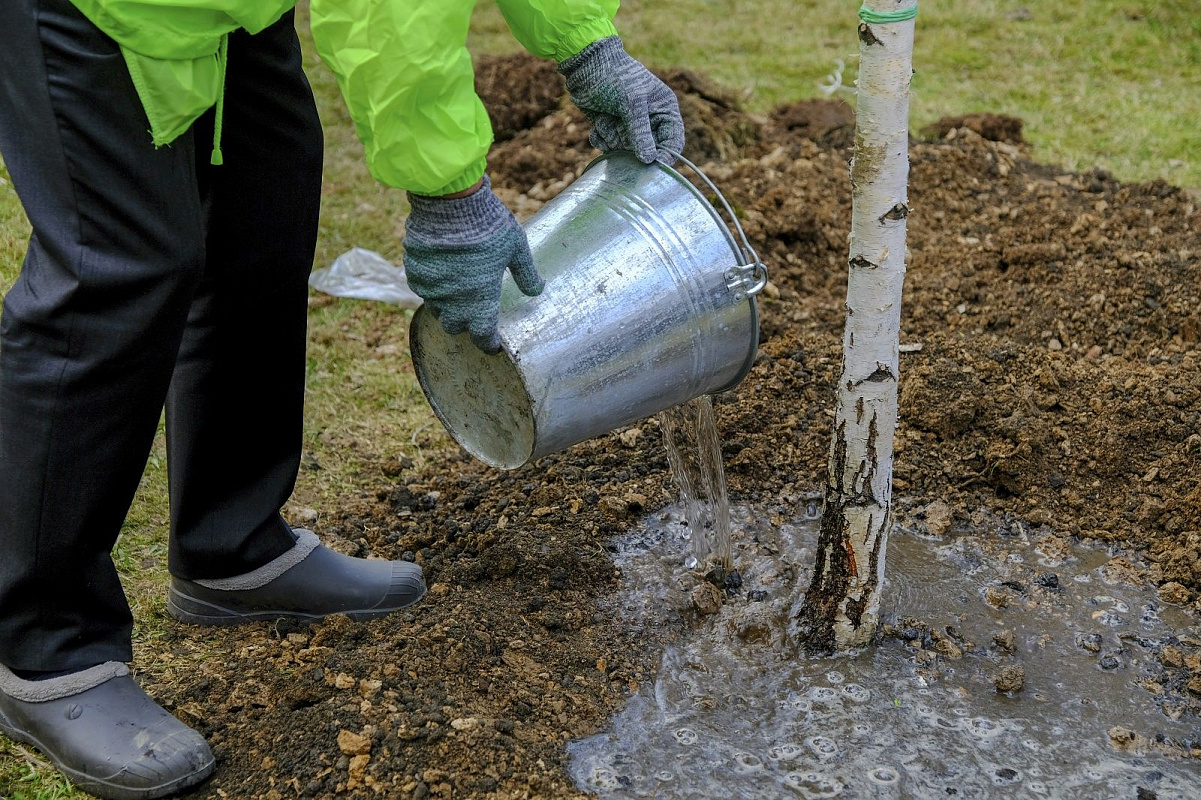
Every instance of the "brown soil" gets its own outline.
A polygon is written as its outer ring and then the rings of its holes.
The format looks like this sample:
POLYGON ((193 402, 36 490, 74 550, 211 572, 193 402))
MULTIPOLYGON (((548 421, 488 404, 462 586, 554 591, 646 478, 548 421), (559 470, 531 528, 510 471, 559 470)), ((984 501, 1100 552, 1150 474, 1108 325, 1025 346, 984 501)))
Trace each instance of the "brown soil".
POLYGON ((565 81, 558 73, 553 62, 529 57, 523 53, 479 59, 476 68, 475 89, 487 108, 496 141, 507 141, 559 108, 565 89, 565 81))
POLYGON ((1013 117, 988 113, 974 113, 955 117, 945 117, 922 130, 923 135, 933 138, 944 138, 952 129, 967 128, 988 140, 1015 144, 1025 144, 1022 134, 1023 121, 1013 117))
MULTIPOLYGON (((632 630, 613 621, 600 604, 618 585, 605 545, 639 515, 669 501, 667 465, 654 420, 632 430, 589 442, 515 472, 501 473, 457 455, 418 471, 403 463, 387 465, 396 478, 364 507, 347 510, 320 532, 355 553, 414 558, 424 566, 432 594, 410 613, 359 626, 339 619, 307 629, 259 626, 228 635, 175 628, 161 648, 169 677, 149 689, 213 741, 222 769, 198 794, 211 797, 575 797, 563 769, 566 740, 598 730, 630 691, 653 674, 655 630, 632 630)), ((990 141, 967 124, 912 148, 908 278, 902 342, 921 349, 902 355, 902 420, 897 439, 896 487, 920 525, 924 503, 941 499, 939 526, 964 527, 983 509, 1064 535, 1090 536, 1137 548, 1150 565, 1139 579, 1178 583, 1171 596, 1195 604, 1201 582, 1201 246, 1201 216, 1187 194, 1163 183, 1120 184, 1101 172, 1073 174, 1038 164, 1008 141, 990 141)), ((809 100, 758 119, 689 73, 670 73, 688 116, 690 146, 731 199, 772 272, 773 285, 762 299, 762 350, 748 379, 716 405, 733 500, 766 502, 820 485, 828 443, 833 384, 839 365, 850 199, 845 135, 846 107, 809 100)), ((511 78, 523 72, 518 60, 481 64, 494 103, 520 99, 524 129, 494 148, 490 168, 499 192, 522 213, 529 213, 569 182, 592 157, 582 116, 511 78)))
POLYGON ((845 102, 819 99, 806 99, 778 107, 772 114, 773 122, 796 138, 805 138, 817 143, 831 147, 850 147, 854 140, 854 109, 845 102))

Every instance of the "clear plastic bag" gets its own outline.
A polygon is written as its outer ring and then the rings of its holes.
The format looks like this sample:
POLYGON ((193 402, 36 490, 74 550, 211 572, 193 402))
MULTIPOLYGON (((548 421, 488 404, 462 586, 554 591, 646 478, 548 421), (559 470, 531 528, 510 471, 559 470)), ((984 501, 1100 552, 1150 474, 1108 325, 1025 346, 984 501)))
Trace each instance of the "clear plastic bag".
POLYGON ((334 296, 381 301, 407 308, 416 308, 422 304, 422 299, 409 288, 403 267, 396 266, 376 252, 360 248, 353 248, 337 258, 330 267, 314 270, 308 282, 314 289, 334 296))

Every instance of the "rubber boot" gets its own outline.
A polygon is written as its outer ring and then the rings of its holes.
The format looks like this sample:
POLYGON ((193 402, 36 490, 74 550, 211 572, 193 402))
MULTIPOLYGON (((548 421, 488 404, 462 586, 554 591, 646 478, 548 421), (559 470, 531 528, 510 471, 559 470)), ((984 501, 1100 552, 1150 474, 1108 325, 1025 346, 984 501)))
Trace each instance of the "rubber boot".
POLYGON ((254 571, 228 579, 188 581, 172 576, 168 594, 167 612, 182 622, 201 625, 234 625, 257 621, 292 620, 300 622, 316 621, 333 614, 344 614, 356 620, 380 617, 415 603, 424 596, 426 589, 420 566, 409 562, 359 559, 339 554, 324 547, 310 530, 295 529, 298 539, 293 549, 254 571))
POLYGON ((145 694, 122 663, 110 662, 79 672, 43 681, 24 681, 0 664, 0 733, 38 749, 79 788, 96 796, 116 800, 142 800, 167 796, 205 780, 215 770, 215 760, 204 738, 172 716, 145 694))

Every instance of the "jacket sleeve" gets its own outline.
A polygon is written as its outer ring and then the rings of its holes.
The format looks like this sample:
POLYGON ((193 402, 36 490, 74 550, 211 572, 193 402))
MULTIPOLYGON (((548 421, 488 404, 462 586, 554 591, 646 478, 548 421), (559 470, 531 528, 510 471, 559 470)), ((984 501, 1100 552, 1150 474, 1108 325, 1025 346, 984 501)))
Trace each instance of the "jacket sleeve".
POLYGON ((501 12, 515 37, 532 54, 560 62, 576 54, 595 41, 617 34, 613 21, 619 7, 619 0, 497 0, 501 12))
POLYGON ((474 185, 484 174, 492 132, 486 111, 475 92, 472 62, 465 47, 474 0, 311 0, 311 27, 317 50, 336 77, 365 150, 367 164, 377 181, 420 194, 437 195, 459 191, 474 185))

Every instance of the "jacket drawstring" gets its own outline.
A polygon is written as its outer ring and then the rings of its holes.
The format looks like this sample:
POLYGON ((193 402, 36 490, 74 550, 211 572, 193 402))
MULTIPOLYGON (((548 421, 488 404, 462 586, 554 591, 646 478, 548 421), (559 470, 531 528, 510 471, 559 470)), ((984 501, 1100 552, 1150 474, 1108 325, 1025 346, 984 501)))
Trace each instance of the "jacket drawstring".
POLYGON ((223 165, 223 155, 221 149, 224 104, 228 54, 228 34, 221 37, 218 53, 218 61, 220 80, 215 108, 213 146, 210 163, 215 166, 223 165))

